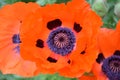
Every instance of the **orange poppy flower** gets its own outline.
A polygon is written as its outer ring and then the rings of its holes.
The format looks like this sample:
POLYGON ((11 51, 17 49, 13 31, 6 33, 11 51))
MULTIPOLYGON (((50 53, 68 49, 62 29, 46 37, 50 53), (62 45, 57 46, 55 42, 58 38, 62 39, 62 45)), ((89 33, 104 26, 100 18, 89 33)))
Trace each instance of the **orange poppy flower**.
MULTIPOLYGON (((90 8, 89 6, 85 6, 88 7, 83 9, 82 5, 79 5, 80 8, 75 10, 75 11, 70 9, 74 5, 68 6, 64 4, 54 4, 52 5, 46 5, 45 7, 41 8, 35 12, 26 17, 23 22, 20 31, 20 36, 22 43, 20 44, 21 48, 21 56, 25 59, 30 60, 36 62, 38 69, 36 72, 37 73, 41 72, 46 73, 52 73, 59 72, 61 75, 71 77, 77 77, 81 76, 84 72, 89 72, 91 69, 93 63, 97 56, 98 51, 96 45, 96 38, 98 30, 102 24, 101 18, 94 13, 90 8)), ((88 3, 84 1, 80 1, 81 4, 86 3, 83 5, 88 5, 88 3)))
POLYGON ((33 12, 39 8, 39 5, 38 5, 34 3, 29 3, 17 2, 17 3, 10 5, 6 5, 0 9, 0 70, 1 70, 3 74, 8 74, 6 73, 13 74, 17 74, 23 76, 31 76, 33 75, 35 70, 36 70, 36 66, 34 62, 27 61, 23 60, 20 56, 20 46, 19 46, 21 42, 20 38, 19 37, 19 29, 21 24, 23 20, 26 16, 27 15, 31 12, 33 12))
MULTIPOLYGON (((119 41, 120 37, 119 39, 119 34, 118 30, 114 30, 105 28, 102 28, 100 31, 99 35, 98 36, 98 45, 100 50, 100 54, 99 54, 97 59, 96 60, 96 61, 93 66, 93 69, 92 70, 95 75, 96 75, 97 79, 98 80, 120 80, 120 56, 119 57, 120 53, 120 46, 119 41)), ((120 27, 120 20, 117 25, 117 28, 120 27)))

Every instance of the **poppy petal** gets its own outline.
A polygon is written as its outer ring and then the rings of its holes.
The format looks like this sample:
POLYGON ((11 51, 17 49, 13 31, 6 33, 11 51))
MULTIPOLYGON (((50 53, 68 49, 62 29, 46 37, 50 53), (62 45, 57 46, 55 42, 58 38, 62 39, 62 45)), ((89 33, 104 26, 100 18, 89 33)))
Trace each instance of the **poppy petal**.
POLYGON ((87 76, 83 75, 83 76, 78 79, 80 80, 97 80, 95 76, 87 76))
POLYGON ((98 80, 104 80, 111 79, 111 80, 115 79, 115 80, 119 79, 119 75, 116 74, 119 72, 114 72, 113 74, 113 71, 117 71, 117 67, 116 63, 119 64, 119 60, 118 62, 119 58, 120 51, 119 42, 119 26, 120 28, 119 21, 115 30, 113 29, 101 28, 99 33, 98 36, 98 42, 99 52, 103 55, 98 55, 98 58, 97 58, 95 63, 94 63, 92 71, 93 71, 93 72, 96 76, 98 80))
POLYGON ((102 24, 101 18, 100 17, 96 15, 96 13, 91 10, 89 4, 85 1, 77 1, 81 4, 83 3, 84 5, 80 5, 78 9, 72 10, 71 6, 74 9, 75 4, 70 6, 69 4, 65 5, 66 4, 59 4, 47 5, 39 9, 35 12, 34 12, 25 18, 22 24, 20 31, 20 36, 22 43, 20 44, 21 50, 21 55, 24 59, 36 62, 36 64, 38 68, 36 72, 36 74, 41 72, 46 73, 52 73, 59 72, 60 74, 61 75, 69 77, 77 77, 81 76, 84 72, 89 72, 97 56, 98 52, 97 45, 96 47, 97 41, 96 42, 97 36, 97 34, 99 29, 102 24), (67 72, 70 71, 69 73, 67 72))
POLYGON ((21 42, 19 34, 19 30, 23 19, 24 19, 24 17, 30 13, 35 11, 36 10, 40 7, 38 4, 32 3, 28 3, 19 2, 15 3, 11 5, 6 5, 1 8, 0 11, 0 40, 0 69, 2 72, 2 73, 6 74, 10 73, 11 74, 17 74, 19 75, 28 77, 29 76, 33 76, 35 69, 36 71, 36 66, 34 62, 28 61, 23 60, 20 56, 20 46, 19 46, 21 42), (29 67, 28 69, 28 65, 29 63, 29 67))

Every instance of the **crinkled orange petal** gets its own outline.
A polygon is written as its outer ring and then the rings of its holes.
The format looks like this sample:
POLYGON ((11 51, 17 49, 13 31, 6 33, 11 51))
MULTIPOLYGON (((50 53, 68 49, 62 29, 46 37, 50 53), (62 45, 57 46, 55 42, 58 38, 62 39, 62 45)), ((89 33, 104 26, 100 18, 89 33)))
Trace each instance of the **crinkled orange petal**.
MULTIPOLYGON (((85 12, 85 9, 82 13, 82 9, 78 12, 76 12, 80 14, 76 16, 78 17, 75 19, 77 23, 81 23, 79 24, 83 27, 83 31, 80 32, 77 37, 78 39, 76 46, 77 46, 75 50, 70 56, 71 64, 71 66, 70 70, 74 70, 75 73, 75 70, 77 74, 77 71, 82 70, 88 72, 91 70, 92 65, 94 62, 96 58, 98 53, 99 53, 97 46, 97 41, 96 43, 98 33, 97 35, 97 33, 99 29, 98 29, 102 24, 100 17, 97 16, 94 12, 90 10, 90 7, 87 12, 87 9, 85 12), (85 51, 85 53, 83 54, 79 54, 83 51, 85 51), (90 23, 87 22, 91 21, 90 22, 90 23), (72 63, 73 61, 74 65, 72 63), (99 21, 96 21, 97 20, 99 21)), ((64 73, 62 73, 63 70, 66 70, 66 68, 62 68, 64 69, 61 71, 60 72, 61 75, 65 75, 66 74, 64 73)), ((68 77, 72 75, 69 75, 66 73, 67 76, 68 76, 68 77)), ((81 72, 82 74, 84 73, 82 72, 81 72)), ((72 72, 71 74, 73 74, 72 72)))
MULTIPOLYGON (((24 59, 29 60, 36 62, 38 68, 36 72, 37 73, 41 72, 40 71, 44 73, 50 73, 59 72, 61 75, 69 77, 79 77, 85 72, 89 72, 91 69, 94 62, 96 58, 98 53, 97 42, 97 34, 99 29, 102 24, 101 18, 100 17, 96 15, 96 13, 91 10, 89 4, 85 1, 81 0, 80 2, 76 0, 75 1, 73 0, 74 1, 67 4, 68 5, 63 4, 59 4, 47 5, 39 9, 35 12, 25 18, 23 22, 20 31, 20 35, 22 43, 21 44, 21 55, 24 59), (76 39, 76 43, 73 51, 69 54, 65 56, 62 56, 51 51, 48 46, 46 42, 49 35, 52 30, 49 30, 47 27, 47 23, 56 19, 57 19, 61 20, 62 24, 60 27, 65 27, 71 29, 75 35, 76 39), (79 24, 82 28, 82 29, 78 34, 73 28, 75 23, 79 24), (44 47, 42 48, 40 48, 36 46, 37 42, 40 38, 43 42, 44 40, 44 47), (48 61, 47 58, 50 57, 51 57, 57 60, 57 62, 53 63, 48 61), (85 51, 86 52, 82 54, 83 51, 85 51), (76 4, 77 2, 77 6, 76 4), (69 61, 70 59, 70 63, 69 61)), ((52 29, 55 30, 56 28, 52 29)))
POLYGON ((101 28, 101 29, 98 36, 98 46, 100 50, 100 53, 101 51, 104 55, 104 57, 108 57, 112 55, 114 54, 112 53, 116 52, 114 51, 118 49, 119 51, 118 47, 119 39, 118 38, 119 34, 114 30, 113 29, 101 28), (112 37, 111 38, 111 36, 112 36, 112 37))
POLYGON ((71 65, 65 67, 59 70, 59 74, 62 76, 74 78, 77 77, 77 78, 83 75, 85 72, 84 70, 79 70, 80 67, 78 66, 73 62, 71 62, 71 65))
POLYGON ((34 12, 37 8, 41 7, 39 5, 34 3, 30 2, 27 4, 23 2, 18 2, 13 4, 11 5, 13 6, 6 4, 8 5, 3 6, 1 10, 0 11, 1 11, 0 15, 5 17, 8 18, 9 16, 9 19, 13 19, 14 18, 19 20, 19 21, 23 20, 24 17, 31 12, 34 12), (9 13, 9 14, 8 15, 8 13, 9 13), (11 17, 11 15, 12 15, 12 16, 11 17))
POLYGON ((85 2, 87 1, 83 0, 72 0, 67 3, 67 4, 72 11, 77 12, 79 12, 82 8, 83 10, 90 7, 90 5, 85 2))
MULTIPOLYGON (((119 31, 120 23, 119 21, 115 30, 114 29, 102 28, 100 30, 98 36, 98 40, 97 38, 98 43, 99 53, 102 53, 105 58, 107 58, 113 55, 115 54, 113 53, 117 50, 120 50, 119 39, 119 31)), ((108 79, 102 71, 101 68, 102 62, 100 63, 95 62, 92 69, 93 73, 96 75, 97 79, 98 80, 108 80, 108 79)))
POLYGON ((96 80, 98 79, 94 76, 86 76, 84 75, 80 77, 79 80, 96 80))
POLYGON ((34 62, 28 61, 23 60, 19 55, 20 54, 13 54, 16 52, 9 54, 5 57, 5 61, 4 59, 1 64, 0 65, 1 65, 0 68, 3 74, 14 74, 26 77, 31 76, 33 76, 36 69, 36 66, 34 62))
POLYGON ((12 38, 14 34, 19 34, 19 30, 21 25, 21 23, 24 18, 25 17, 32 12, 33 12, 39 8, 40 6, 38 4, 32 3, 28 3, 19 2, 15 3, 11 5, 7 5, 3 6, 0 10, 0 37, 1 35, 0 40, 0 66, 1 64, 0 69, 4 74, 17 74, 23 76, 33 76, 34 74, 35 69, 36 71, 36 66, 34 62, 28 61, 23 60, 20 56, 19 47, 19 43, 15 44, 13 43, 12 38))
MULTIPOLYGON (((28 50, 29 52, 29 54, 33 54, 33 56, 36 56, 34 57, 42 59, 47 63, 44 63, 44 66, 50 65, 47 67, 54 67, 56 66, 56 64, 52 64, 49 62, 45 60, 50 56, 54 57, 56 59, 60 59, 57 62, 58 64, 57 63, 58 67, 57 67, 55 68, 59 68, 61 66, 63 66, 68 62, 64 61, 63 63, 63 60, 67 60, 65 56, 64 58, 61 56, 56 54, 56 57, 53 52, 51 52, 47 46, 47 44, 45 43, 44 44, 45 47, 41 49, 42 48, 37 48, 35 44, 36 44, 37 39, 41 39, 45 42, 50 32, 50 30, 46 28, 47 24, 47 22, 51 21, 55 19, 59 19, 63 22, 63 26, 68 27, 72 27, 73 23, 73 20, 74 16, 68 17, 70 16, 66 13, 68 13, 67 8, 64 4, 59 4, 61 5, 54 4, 54 5, 50 6, 52 5, 48 5, 45 7, 41 8, 36 12, 32 14, 28 17, 27 18, 23 23, 21 29, 21 39, 23 43, 20 45, 24 47, 21 47, 21 52, 22 50, 21 55, 22 55, 24 59, 29 58, 30 60, 30 55, 29 55, 25 53, 24 54, 24 50, 28 50), (64 9, 62 10, 60 12, 60 9, 64 9), (51 13, 47 13, 51 11, 52 11, 51 13), (61 64, 59 65, 58 66, 59 62, 61 64), (31 16, 35 15, 34 16, 34 17, 31 16), (29 30, 33 29, 32 30, 32 31, 29 30), (30 34, 25 34, 28 33, 30 34), (26 49, 23 48, 25 47, 26 49), (40 16, 41 14, 41 18, 40 16), (35 21, 37 22, 34 22, 35 21), (34 28, 35 27, 37 28, 34 28), (43 34, 45 35, 42 35, 43 34), (26 41, 27 40, 29 41, 26 41)), ((31 57, 31 60, 36 59, 31 57)), ((72 14, 73 16, 73 13, 72 14)))
POLYGON ((116 26, 116 31, 120 32, 119 29, 120 31, 120 20, 119 20, 116 26))
POLYGON ((98 80, 107 80, 107 78, 104 74, 101 69, 101 65, 103 64, 99 64, 95 62, 93 65, 93 66, 92 70, 97 79, 98 80))

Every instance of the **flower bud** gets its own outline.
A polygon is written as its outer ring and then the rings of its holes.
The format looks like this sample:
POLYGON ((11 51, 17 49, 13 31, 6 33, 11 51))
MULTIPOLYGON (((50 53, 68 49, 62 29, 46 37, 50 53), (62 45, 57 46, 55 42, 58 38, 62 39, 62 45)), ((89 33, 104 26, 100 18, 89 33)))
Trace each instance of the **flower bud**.
POLYGON ((56 0, 38 0, 35 2, 42 6, 46 5, 47 4, 52 4, 56 2, 56 0))
POLYGON ((37 0, 36 3, 42 6, 45 6, 43 5, 47 4, 47 0, 37 0))
POLYGON ((106 0, 95 0, 95 1, 92 6, 92 8, 96 13, 102 17, 108 12, 108 8, 106 0))
POLYGON ((120 18, 120 2, 116 4, 114 10, 115 15, 120 18))

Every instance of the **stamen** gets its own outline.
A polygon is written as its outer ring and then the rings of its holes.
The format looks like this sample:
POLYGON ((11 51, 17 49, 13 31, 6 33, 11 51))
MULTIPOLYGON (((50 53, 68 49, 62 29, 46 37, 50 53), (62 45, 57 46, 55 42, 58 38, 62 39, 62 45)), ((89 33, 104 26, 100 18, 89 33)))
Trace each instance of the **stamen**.
POLYGON ((69 41, 67 35, 64 33, 60 33, 56 34, 56 36, 54 38, 54 44, 59 48, 63 48, 63 47, 68 45, 69 43, 69 41))
POLYGON ((120 71, 120 60, 115 59, 117 60, 114 59, 110 61, 109 60, 109 64, 111 71, 115 73, 120 71))
POLYGON ((20 39, 19 34, 14 34, 12 38, 12 41, 14 44, 21 43, 20 39))
POLYGON ((104 60, 102 66, 102 70, 107 77, 111 80, 120 80, 120 56, 119 56, 114 55, 104 60))
POLYGON ((67 28, 58 28, 54 30, 53 30, 48 37, 47 42, 49 48, 54 52, 63 56, 69 54, 73 49, 75 45, 76 40, 75 37, 74 33, 69 29, 67 28))
POLYGON ((20 46, 19 45, 17 46, 13 49, 16 53, 20 53, 20 46))

